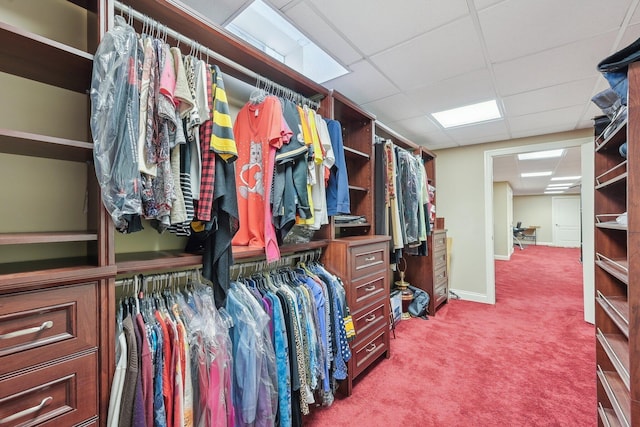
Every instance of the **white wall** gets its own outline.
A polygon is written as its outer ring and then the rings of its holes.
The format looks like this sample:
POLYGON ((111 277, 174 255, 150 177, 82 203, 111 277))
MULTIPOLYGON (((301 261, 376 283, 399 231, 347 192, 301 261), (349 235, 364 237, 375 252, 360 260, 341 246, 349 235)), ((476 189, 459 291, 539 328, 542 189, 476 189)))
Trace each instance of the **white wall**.
POLYGON ((508 260, 511 254, 512 241, 511 238, 513 234, 510 218, 510 205, 509 200, 511 197, 510 186, 508 182, 493 182, 494 230, 494 255, 496 259, 504 260, 508 260))
POLYGON ((550 245, 552 241, 552 196, 548 195, 537 195, 533 196, 514 196, 513 200, 514 218, 516 222, 522 222, 522 227, 535 225, 541 227, 537 229, 537 240, 538 244, 550 245))
POLYGON ((438 198, 438 216, 444 217, 447 230, 454 243, 451 256, 450 287, 463 298, 476 301, 492 303, 495 296, 491 294, 494 285, 493 281, 494 267, 492 262, 493 254, 487 252, 493 250, 493 242, 486 242, 486 234, 493 235, 493 230, 486 230, 492 223, 492 217, 487 222, 485 202, 487 197, 492 201, 492 194, 485 194, 493 189, 491 184, 486 191, 486 182, 492 183, 492 169, 489 167, 485 178, 485 151, 541 144, 545 150, 547 145, 557 145, 574 146, 593 142, 592 129, 576 131, 525 138, 440 150, 436 151, 436 171, 438 198))
POLYGON ((594 203, 594 193, 592 184, 594 180, 594 146, 591 141, 582 145, 582 181, 583 185, 582 198, 582 234, 583 238, 582 251, 583 278, 584 294, 584 320, 591 323, 595 323, 595 302, 594 297, 595 293, 594 268, 594 237, 595 231, 594 220, 595 216, 594 203))

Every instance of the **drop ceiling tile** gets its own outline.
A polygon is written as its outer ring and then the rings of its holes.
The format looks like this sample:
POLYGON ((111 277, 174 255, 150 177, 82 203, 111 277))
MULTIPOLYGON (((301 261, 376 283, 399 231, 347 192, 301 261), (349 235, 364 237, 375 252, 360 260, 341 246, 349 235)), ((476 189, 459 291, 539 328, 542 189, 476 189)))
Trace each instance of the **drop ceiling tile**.
POLYGON ((481 11, 478 14, 487 49, 492 62, 502 62, 563 45, 606 32, 619 30, 631 0, 620 0, 611 5, 605 6, 601 0, 567 0, 559 2, 555 0, 519 1, 512 0, 481 11), (597 22, 593 21, 597 16, 597 22))
POLYGON ((636 6, 636 8, 632 16, 629 25, 640 23, 640 7, 636 6))
POLYGON ((519 116, 539 112, 551 110, 578 105, 584 105, 586 100, 590 99, 592 91, 596 83, 597 77, 585 79, 563 84, 544 88, 502 98, 504 102, 504 113, 506 117, 519 116))
MULTIPOLYGON (((593 118, 597 116, 603 115, 603 113, 600 108, 599 108, 593 103, 590 100, 589 103, 585 104, 586 110, 580 120, 580 123, 586 121, 590 122, 589 127, 593 126, 593 118)), ((585 126, 578 125, 578 128, 582 128, 585 126)))
POLYGON ((422 140, 423 140, 420 144, 431 150, 435 150, 454 147, 458 147, 458 144, 442 131, 437 131, 422 135, 422 140))
POLYGON ((384 123, 397 121, 416 117, 422 115, 421 110, 417 104, 406 95, 402 93, 400 93, 362 105, 365 109, 374 113, 376 117, 384 123))
POLYGON ((445 80, 440 81, 435 84, 430 85, 406 92, 407 96, 415 103, 420 106, 422 111, 427 114, 497 98, 494 88, 490 72, 487 68, 482 68, 477 70, 445 80))
POLYGON ((291 4, 295 4, 300 2, 300 0, 262 0, 269 4, 271 4, 274 8, 278 9, 282 9, 287 7, 291 4))
POLYGON ((440 143, 438 142, 434 142, 430 141, 423 145, 426 148, 432 151, 442 150, 443 149, 459 147, 459 145, 449 140, 450 141, 445 141, 440 143))
POLYGON ((513 139, 544 135, 564 132, 574 130, 563 123, 562 125, 558 125, 546 127, 542 127, 526 128, 521 129, 511 130, 511 135, 513 139))
POLYGON ((485 67, 484 57, 471 18, 465 17, 386 51, 371 57, 372 62, 386 75, 398 84, 402 90, 410 90, 427 85, 485 67))
POLYGON ((611 32, 606 34, 552 49, 540 53, 493 65, 496 80, 498 93, 502 96, 506 96, 561 84, 576 80, 594 77, 601 74, 596 70, 596 64, 603 58, 607 56, 616 37, 616 32, 611 32))
MULTIPOLYGON (((557 128, 556 131, 563 131, 575 129, 575 125, 581 118, 584 106, 580 105, 549 111, 507 118, 513 136, 522 132, 535 129, 546 130, 552 128, 557 128)), ((541 130, 540 134, 549 132, 541 130)))
POLYGON ((507 0, 474 0, 474 2, 476 10, 481 10, 507 0))
POLYGON ((640 23, 634 25, 629 25, 626 29, 620 42, 617 49, 616 48, 614 52, 619 50, 629 45, 635 41, 640 37, 640 23))
POLYGON ((462 145, 468 145, 474 143, 494 141, 501 140, 510 138, 504 119, 494 121, 472 125, 457 127, 444 130, 453 140, 462 145))
POLYGON ((286 10, 286 16, 304 33, 319 46, 328 52, 340 62, 347 65, 351 64, 363 58, 362 55, 356 50, 338 33, 317 14, 307 3, 300 2, 286 10))
POLYGON ((326 21, 332 25, 341 32, 361 51, 367 55, 376 53, 437 27, 452 21, 468 13, 466 0, 449 0, 445 2, 434 0, 403 0, 401 6, 395 2, 380 0, 309 0, 310 5, 326 17, 326 21))
POLYGON ((362 60, 349 66, 352 72, 322 84, 329 89, 336 89, 357 104, 363 104, 398 93, 398 89, 366 60, 362 60))
POLYGON ((458 145, 454 141, 445 134, 440 127, 435 124, 425 116, 415 118, 386 123, 384 123, 401 135, 413 142, 420 145, 428 145, 430 143, 458 145))

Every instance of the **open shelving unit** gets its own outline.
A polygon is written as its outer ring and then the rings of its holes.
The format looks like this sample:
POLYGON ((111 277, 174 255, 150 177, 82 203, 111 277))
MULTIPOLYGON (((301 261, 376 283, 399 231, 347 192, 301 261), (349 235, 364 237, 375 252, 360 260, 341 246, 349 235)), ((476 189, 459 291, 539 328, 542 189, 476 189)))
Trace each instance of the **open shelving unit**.
POLYGON ((640 174, 634 164, 638 157, 639 150, 637 143, 640 139, 640 64, 634 63, 628 69, 629 89, 627 121, 608 126, 601 135, 595 135, 595 169, 594 196, 596 220, 595 225, 595 258, 596 354, 598 386, 598 404, 599 426, 627 426, 640 425, 640 333, 640 245, 640 174), (628 141, 627 160, 619 154, 620 145, 628 141), (617 221, 617 217, 626 212, 628 221, 617 221))

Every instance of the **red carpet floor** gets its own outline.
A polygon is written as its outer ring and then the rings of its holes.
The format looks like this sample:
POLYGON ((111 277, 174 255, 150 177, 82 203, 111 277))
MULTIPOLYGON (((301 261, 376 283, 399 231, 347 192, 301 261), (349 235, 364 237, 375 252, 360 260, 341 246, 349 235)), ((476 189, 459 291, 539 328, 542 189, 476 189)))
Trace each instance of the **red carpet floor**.
POLYGON ((582 267, 579 261, 579 250, 538 246, 528 246, 524 251, 516 250, 510 261, 496 261, 496 306, 453 300, 428 320, 413 319, 397 324, 396 339, 391 338, 391 359, 382 359, 354 385, 353 394, 348 398, 338 397, 331 408, 315 408, 304 420, 306 426, 383 426, 387 427, 468 426, 561 426, 576 427, 597 425, 596 410, 595 343, 593 326, 583 321, 582 294, 582 267))

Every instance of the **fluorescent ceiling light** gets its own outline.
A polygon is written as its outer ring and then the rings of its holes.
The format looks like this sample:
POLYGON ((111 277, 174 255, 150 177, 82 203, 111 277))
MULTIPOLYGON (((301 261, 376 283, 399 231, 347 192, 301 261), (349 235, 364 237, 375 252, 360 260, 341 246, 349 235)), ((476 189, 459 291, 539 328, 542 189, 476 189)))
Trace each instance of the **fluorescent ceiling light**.
POLYGON ((566 190, 570 188, 570 186, 566 186, 556 187, 549 186, 548 185, 547 190, 553 191, 554 190, 566 190))
POLYGON ((581 178, 581 176, 569 176, 565 177, 554 177, 550 179, 553 181, 570 180, 577 180, 581 178))
POLYGON ((447 128, 477 123, 502 118, 495 99, 489 101, 483 102, 443 111, 434 113, 431 115, 445 128, 447 128))
POLYGON ((348 73, 349 71, 307 37, 279 13, 262 0, 255 0, 229 23, 224 27, 229 31, 274 58, 318 83, 322 83, 348 73))
POLYGON ((565 191, 545 191, 544 194, 561 194, 565 191))
POLYGON ((535 152, 518 154, 518 160, 529 160, 538 159, 551 158, 560 157, 564 153, 564 149, 557 149, 555 150, 551 150, 535 152))
POLYGON ((567 188, 573 184, 571 183, 558 183, 556 184, 548 184, 548 187, 567 187, 567 188))
POLYGON ((545 171, 541 172, 537 172, 525 173, 521 173, 521 177, 525 178, 528 177, 537 177, 548 176, 552 175, 552 172, 550 171, 545 171))

